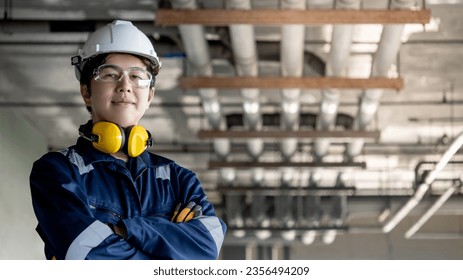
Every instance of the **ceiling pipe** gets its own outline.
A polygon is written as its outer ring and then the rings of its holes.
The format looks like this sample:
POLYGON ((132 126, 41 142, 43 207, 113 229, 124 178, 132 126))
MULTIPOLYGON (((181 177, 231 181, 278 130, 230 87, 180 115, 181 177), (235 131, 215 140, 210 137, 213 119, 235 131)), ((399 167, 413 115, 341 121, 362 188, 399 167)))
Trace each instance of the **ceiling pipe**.
MULTIPOLYGON (((303 73, 304 63, 304 55, 305 25, 293 25, 283 25, 281 28, 282 39, 281 37, 281 71, 283 76, 296 77, 301 77, 303 73)), ((301 89, 297 88, 290 89, 283 89, 281 93, 282 101, 281 127, 285 130, 297 130, 299 127, 300 103, 300 97, 301 89)), ((297 149, 298 140, 293 138, 283 139, 281 143, 281 152, 282 156, 285 160, 289 160, 293 156, 297 149)), ((281 9, 295 9, 304 10, 306 5, 305 0, 281 0, 281 9)))
MULTIPOLYGON (((303 198, 303 217, 306 217, 302 224, 307 224, 309 227, 316 228, 320 227, 320 223, 323 213, 321 201, 321 196, 315 195, 308 195, 303 198)), ((321 179, 320 173, 312 173, 309 178, 309 188, 319 188, 319 182, 321 179)), ((316 235, 315 231, 308 230, 304 233, 302 237, 302 241, 306 244, 311 244, 315 239, 316 235)))
MULTIPOLYGON (((346 76, 352 41, 352 37, 354 25, 345 24, 341 25, 333 25, 330 53, 326 65, 326 71, 325 76, 330 77, 339 77, 346 76)), ((336 123, 336 118, 338 111, 340 92, 338 89, 322 90, 322 95, 319 113, 317 117, 316 130, 333 130, 336 123)), ((331 198, 333 201, 333 207, 330 213, 330 224, 337 226, 342 224, 346 209, 347 196, 336 196, 331 198)), ((323 158, 328 154, 328 150, 331 142, 330 139, 316 139, 314 143, 314 159, 317 161, 323 161, 323 158)), ((335 5, 336 9, 358 10, 362 1, 356 0, 336 0, 335 5)), ((322 238, 323 242, 330 245, 335 239, 337 234, 337 230, 329 230, 323 233, 322 238)), ((341 174, 338 174, 338 184, 344 184, 340 182, 341 174)))
MULTIPOLYGON (((244 24, 237 24, 229 26, 230 34, 237 74, 240 76, 258 77, 257 50, 254 33, 254 28, 252 25, 244 24)), ((243 109, 244 113, 243 118, 243 122, 246 129, 251 130, 258 130, 262 128, 262 120, 260 102, 259 98, 260 94, 259 89, 251 88, 245 88, 240 91, 243 99, 243 109)), ((253 160, 257 160, 262 153, 264 145, 262 139, 254 139, 247 141, 247 151, 253 160)), ((247 10, 251 9, 251 0, 227 0, 226 5, 227 9, 247 10)))
POLYGON ((463 143, 463 133, 460 133, 451 144, 448 149, 442 156, 438 162, 435 166, 426 176, 423 181, 418 187, 413 195, 394 215, 382 228, 383 232, 388 233, 394 229, 421 201, 426 193, 429 189, 432 182, 436 179, 438 175, 443 169, 456 152, 462 147, 463 143))
MULTIPOLYGON (((243 195, 239 193, 231 193, 224 196, 225 202, 225 213, 228 225, 231 227, 239 228, 243 228, 245 224, 244 225, 243 209, 242 205, 245 203, 243 195)), ((219 178, 222 184, 229 187, 234 187, 236 180, 236 170, 232 168, 222 168, 219 172, 219 178)), ((246 233, 242 230, 232 230, 232 235, 238 238, 244 237, 246 233)))
MULTIPOLYGON (((404 24, 389 24, 383 26, 380 42, 377 50, 373 58, 371 77, 382 77, 389 76, 390 69, 396 59, 400 49, 401 43, 401 39, 404 28, 404 24)), ((364 91, 360 99, 359 109, 353 125, 353 130, 365 130, 370 123, 377 112, 379 104, 383 91, 382 89, 369 89, 364 91)), ((360 139, 351 142, 347 145, 346 154, 347 161, 350 161, 361 153, 364 145, 364 140, 360 139)), ((391 5, 390 9, 410 9, 414 7, 416 2, 415 0, 393 0, 390 5, 391 5)))
MULTIPOLYGON (((339 227, 343 226, 346 222, 347 214, 347 199, 348 201, 347 195, 339 195, 337 196, 333 196, 330 198, 332 202, 331 209, 329 215, 330 221, 329 219, 329 226, 334 228, 339 227)), ((337 232, 335 229, 332 229, 325 232, 322 236, 322 240, 327 244, 331 244, 335 239, 337 232)), ((344 176, 345 173, 338 173, 337 181, 335 186, 342 189, 346 187, 344 176)))
MULTIPOLYGON (((257 56, 256 45, 253 26, 241 24, 229 26, 230 37, 237 74, 240 76, 258 76, 257 56)), ((243 100, 243 125, 249 130, 256 130, 262 127, 262 121, 260 112, 259 93, 259 89, 242 89, 241 93, 243 100)), ((244 219, 242 215, 236 213, 243 203, 245 196, 239 193, 233 195, 233 197, 226 196, 226 199, 230 206, 228 210, 230 215, 234 217, 233 223, 241 227, 244 225, 244 219)), ((262 139, 251 139, 246 142, 247 152, 251 158, 256 159, 261 155, 264 146, 262 139)), ((240 9, 247 10, 251 9, 251 5, 250 0, 226 0, 226 7, 229 9, 240 9)), ((233 236, 241 237, 245 236, 245 231, 239 230, 232 231, 233 236)), ((257 174, 252 178, 257 186, 262 179, 257 174)), ((259 170, 254 173, 259 173, 259 170)))
MULTIPOLYGON (((200 25, 192 25, 180 25, 179 29, 189 63, 191 64, 195 75, 204 76, 212 76, 213 72, 212 65, 207 42, 205 38, 204 28, 200 25)), ((224 129, 225 123, 222 113, 221 106, 218 97, 217 89, 199 89, 199 93, 205 114, 206 114, 209 124, 214 129, 224 129)), ((217 139, 212 142, 216 153, 221 158, 226 158, 229 154, 231 148, 229 140, 225 139, 217 139)), ((182 9, 197 9, 197 4, 195 0, 173 0, 172 3, 173 8, 182 9)))
MULTIPOLYGON (((342 226, 346 222, 347 212, 347 196, 345 195, 340 195, 338 196, 333 196, 332 199, 333 206, 332 204, 330 215, 331 219, 330 224, 333 226, 338 226, 338 227, 342 226)), ((344 178, 341 178, 344 176, 343 173, 339 173, 338 176, 336 186, 337 187, 342 189, 342 188, 346 187, 344 178)))
MULTIPOLYGON (((381 227, 377 226, 376 221, 371 224, 362 226, 349 226, 333 227, 323 223, 316 227, 306 224, 299 223, 295 226, 291 228, 283 228, 280 226, 272 225, 267 227, 257 226, 249 224, 244 227, 238 229, 247 233, 246 237, 240 239, 230 236, 229 242, 243 242, 243 244, 257 240, 254 235, 258 231, 265 231, 268 238, 264 241, 270 243, 283 241, 284 243, 289 242, 282 237, 281 233, 285 231, 292 230, 296 230, 296 238, 298 238, 306 244, 310 244, 314 242, 317 235, 321 235, 330 230, 335 230, 342 233, 363 234, 383 234, 381 227)), ((369 217, 374 218, 380 214, 387 205, 393 209, 398 209, 409 196, 391 196, 387 202, 384 197, 378 196, 354 196, 349 198, 348 209, 348 220, 353 220, 357 218, 362 218, 369 217)), ((435 215, 461 215, 463 211, 461 207, 463 201, 463 197, 459 195, 450 197, 447 202, 438 209, 435 215)), ((431 233, 417 233, 411 238, 461 238, 462 234, 439 233, 429 234, 431 233)), ((427 205, 431 204, 435 198, 434 194, 432 197, 426 197, 422 203, 412 210, 411 215, 419 215, 423 213, 427 210, 427 205)), ((323 209, 329 210, 329 205, 324 205, 323 209)), ((231 232, 237 228, 229 227, 231 232)), ((262 239, 257 242, 264 242, 262 239)), ((259 236, 264 237, 264 235, 259 236)))
MULTIPOLYGON (((346 24, 344 25, 334 25, 333 28, 330 53, 326 65, 326 71, 325 76, 332 77, 339 77, 346 76, 348 61, 350 55, 354 26, 346 24)), ((338 89, 322 90, 322 96, 320 106, 320 110, 317 118, 316 129, 321 130, 331 130, 334 128, 339 104, 339 98, 340 94, 338 89)), ((330 143, 330 139, 317 139, 314 144, 314 155, 316 160, 321 160, 327 154, 330 143)), ((336 3, 336 9, 360 9, 360 0, 338 0, 336 3)))
MULTIPOLYGON (((258 239, 263 240, 268 238, 272 235, 270 231, 265 229, 270 226, 270 219, 268 215, 270 204, 266 195, 258 194, 253 194, 251 204, 251 220, 249 220, 247 224, 248 224, 264 228, 262 229, 255 231, 255 235, 258 239)), ((257 187, 262 187, 264 180, 264 170, 260 168, 252 169, 251 180, 253 185, 257 187)))
MULTIPOLYGON (((295 197, 290 195, 286 195, 282 194, 282 195, 274 197, 275 203, 275 216, 278 222, 282 227, 287 228, 293 228, 296 224, 293 211, 295 207, 295 202, 294 204, 295 197)), ((293 183, 294 175, 294 170, 289 168, 282 171, 282 175, 280 181, 280 188, 291 188, 293 183)), ((289 240, 294 240, 295 236, 295 232, 292 230, 282 231, 281 235, 284 239, 289 240)))
POLYGON ((418 230, 431 218, 444 203, 450 198, 457 188, 461 186, 461 180, 458 180, 457 183, 452 186, 445 191, 435 202, 420 218, 405 234, 405 238, 409 239, 413 237, 418 230))

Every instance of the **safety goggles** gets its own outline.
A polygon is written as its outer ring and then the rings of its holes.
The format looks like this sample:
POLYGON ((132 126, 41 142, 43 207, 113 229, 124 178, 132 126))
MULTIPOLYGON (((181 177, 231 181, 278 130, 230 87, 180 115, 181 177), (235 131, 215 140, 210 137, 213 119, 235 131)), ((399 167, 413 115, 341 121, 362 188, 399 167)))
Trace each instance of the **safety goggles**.
POLYGON ((132 67, 126 70, 116 65, 108 64, 103 64, 94 70, 93 75, 95 81, 104 82, 120 82, 125 74, 129 80, 131 84, 138 88, 147 88, 151 85, 152 76, 150 72, 143 68, 139 67, 132 67))

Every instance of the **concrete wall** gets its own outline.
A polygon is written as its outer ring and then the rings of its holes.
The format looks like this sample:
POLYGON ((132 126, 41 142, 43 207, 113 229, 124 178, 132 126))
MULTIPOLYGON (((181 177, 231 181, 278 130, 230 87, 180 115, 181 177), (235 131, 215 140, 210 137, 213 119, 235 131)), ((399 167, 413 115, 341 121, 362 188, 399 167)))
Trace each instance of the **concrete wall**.
POLYGON ((29 185, 29 176, 33 162, 47 151, 46 141, 27 121, 16 113, 14 109, 2 108, 0 110, 0 224, 0 259, 6 260, 7 259, 19 260, 24 259, 32 260, 37 259, 44 259, 43 252, 43 244, 35 231, 37 222, 32 208, 29 185))

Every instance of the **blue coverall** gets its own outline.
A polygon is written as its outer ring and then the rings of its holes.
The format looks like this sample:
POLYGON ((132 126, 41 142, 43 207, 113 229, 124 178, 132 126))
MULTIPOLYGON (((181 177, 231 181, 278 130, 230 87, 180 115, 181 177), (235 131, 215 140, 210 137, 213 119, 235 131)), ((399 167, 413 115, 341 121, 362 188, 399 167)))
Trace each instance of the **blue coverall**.
POLYGON ((45 244, 45 255, 47 259, 55 258, 60 259, 217 259, 226 231, 226 224, 216 216, 212 205, 207 198, 195 174, 191 171, 166 158, 144 151, 139 157, 129 158, 128 163, 96 150, 89 141, 80 137, 75 145, 58 152, 49 152, 34 163, 30 177, 30 183, 33 207, 38 221, 37 231, 45 244), (203 214, 187 222, 175 223, 170 221, 175 206, 180 203, 185 206, 192 201, 202 206, 203 214), (127 233, 126 239, 114 233, 107 224, 117 224, 125 226, 127 233))

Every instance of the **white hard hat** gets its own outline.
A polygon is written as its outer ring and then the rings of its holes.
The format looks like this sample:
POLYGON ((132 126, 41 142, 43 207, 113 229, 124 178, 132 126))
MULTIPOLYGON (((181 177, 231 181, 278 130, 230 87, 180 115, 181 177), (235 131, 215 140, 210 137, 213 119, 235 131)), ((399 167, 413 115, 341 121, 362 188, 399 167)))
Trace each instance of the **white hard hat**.
POLYGON ((136 27, 129 21, 116 20, 109 24, 108 24, 92 33, 84 45, 82 49, 79 49, 78 54, 72 58, 72 63, 75 67, 75 71, 77 79, 80 80, 80 74, 86 61, 90 58, 100 54, 117 52, 122 53, 136 54, 149 59, 157 66, 160 67, 161 63, 157 55, 151 42, 145 34, 136 27))

